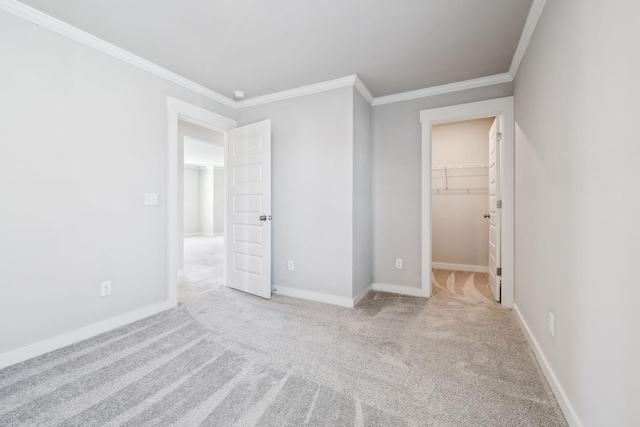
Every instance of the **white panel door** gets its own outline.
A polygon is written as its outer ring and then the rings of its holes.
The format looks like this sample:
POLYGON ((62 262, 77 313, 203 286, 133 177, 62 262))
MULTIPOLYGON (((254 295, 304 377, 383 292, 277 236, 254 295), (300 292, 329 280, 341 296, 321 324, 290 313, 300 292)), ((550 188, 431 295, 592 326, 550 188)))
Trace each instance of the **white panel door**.
POLYGON ((228 143, 229 159, 229 280, 229 287, 265 298, 271 298, 271 120, 260 122, 230 130, 228 143))
POLYGON ((497 117, 494 121, 489 133, 489 204, 490 214, 489 237, 489 286, 496 301, 500 301, 501 293, 501 278, 497 273, 499 268, 501 268, 501 209, 497 206, 500 199, 501 187, 500 180, 501 162, 500 158, 501 148, 500 117, 497 117))

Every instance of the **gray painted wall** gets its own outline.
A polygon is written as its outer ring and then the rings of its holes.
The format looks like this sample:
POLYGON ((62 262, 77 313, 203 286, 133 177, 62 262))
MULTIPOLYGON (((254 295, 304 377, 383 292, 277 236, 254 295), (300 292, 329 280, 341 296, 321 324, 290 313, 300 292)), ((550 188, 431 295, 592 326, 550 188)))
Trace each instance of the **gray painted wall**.
POLYGON ((183 235, 190 235, 201 234, 201 190, 200 169, 186 166, 184 169, 183 194, 183 235))
POLYGON ((593 2, 567 0, 547 3, 517 76, 515 85, 516 141, 516 231, 515 300, 518 307, 578 416, 584 426, 629 426, 638 424, 640 409, 636 399, 640 394, 639 287, 637 275, 640 207, 638 196, 640 150, 637 128, 640 56, 638 48, 640 3, 625 1, 593 2), (548 312, 555 314, 555 338, 547 332, 548 312))
POLYGON ((372 213, 371 196, 371 118, 372 108, 357 90, 353 89, 353 287, 352 296, 357 296, 372 283, 371 233, 372 235, 371 222, 372 213))
POLYGON ((184 170, 183 203, 183 231, 184 235, 213 235, 214 231, 214 172, 212 167, 197 167, 185 165, 184 170))
POLYGON ((220 234, 224 233, 224 183, 224 169, 220 168, 213 168, 214 178, 214 187, 213 192, 214 196, 213 209, 213 234, 220 234))
POLYGON ((199 225, 200 234, 211 236, 214 232, 214 172, 212 167, 200 168, 200 227, 199 225))
POLYGON ((214 201, 213 190, 213 167, 206 167, 201 169, 200 170, 200 234, 207 236, 213 236, 213 205, 214 201))
POLYGON ((239 126, 267 119, 272 119, 272 240, 273 285, 337 296, 351 298, 353 276, 352 272, 353 152, 353 87, 347 87, 321 93, 238 110, 238 122, 239 126), (287 260, 295 261, 295 271, 287 271, 287 260))
POLYGON ((2 199, 0 210, 0 354, 47 339, 166 300, 167 207, 167 120, 166 97, 171 96, 235 119, 236 112, 155 76, 0 10, 0 118, 0 192, 2 199), (158 192, 159 205, 151 208, 143 205, 144 192, 158 192), (112 279, 113 294, 100 298, 99 283, 112 279))
POLYGON ((421 125, 419 117, 421 110, 509 96, 513 95, 513 85, 509 83, 497 85, 373 107, 372 195, 373 207, 373 282, 401 285, 419 288, 421 283, 421 268, 420 264, 421 246, 421 125), (397 270, 395 266, 395 258, 403 258, 403 269, 397 270))

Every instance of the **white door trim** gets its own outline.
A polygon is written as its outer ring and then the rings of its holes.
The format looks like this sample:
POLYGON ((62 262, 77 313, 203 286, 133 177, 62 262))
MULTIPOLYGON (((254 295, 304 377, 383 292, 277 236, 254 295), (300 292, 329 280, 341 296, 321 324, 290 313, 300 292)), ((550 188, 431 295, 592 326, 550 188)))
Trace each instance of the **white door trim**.
POLYGON ((513 96, 420 111, 420 118, 422 125, 422 222, 421 245, 422 249, 421 262, 422 271, 421 278, 421 285, 423 293, 428 296, 432 296, 431 281, 431 236, 431 134, 431 129, 434 124, 502 115, 504 126, 503 133, 502 192, 502 305, 506 308, 512 308, 514 297, 514 240, 515 154, 514 119, 513 96))
POLYGON ((177 279, 178 271, 177 267, 178 245, 181 241, 182 233, 179 229, 178 218, 178 193, 177 189, 178 175, 178 120, 183 120, 210 129, 224 133, 225 166, 224 225, 225 247, 225 257, 223 269, 223 283, 227 285, 228 271, 228 233, 228 167, 225 167, 228 163, 227 134, 229 130, 237 127, 236 121, 180 100, 168 96, 166 102, 168 113, 168 178, 167 211, 168 226, 167 235, 167 292, 169 305, 174 308, 177 304, 177 279))

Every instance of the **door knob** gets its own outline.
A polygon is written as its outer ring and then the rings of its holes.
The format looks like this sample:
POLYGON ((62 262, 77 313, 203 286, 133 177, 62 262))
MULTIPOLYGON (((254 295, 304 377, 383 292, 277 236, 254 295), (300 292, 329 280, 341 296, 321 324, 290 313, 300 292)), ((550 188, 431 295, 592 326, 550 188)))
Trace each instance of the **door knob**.
POLYGON ((261 220, 259 221, 265 221, 267 220, 267 216, 265 215, 261 215, 259 219, 261 220))
POLYGON ((490 218, 490 214, 486 214, 485 213, 484 218, 490 218))

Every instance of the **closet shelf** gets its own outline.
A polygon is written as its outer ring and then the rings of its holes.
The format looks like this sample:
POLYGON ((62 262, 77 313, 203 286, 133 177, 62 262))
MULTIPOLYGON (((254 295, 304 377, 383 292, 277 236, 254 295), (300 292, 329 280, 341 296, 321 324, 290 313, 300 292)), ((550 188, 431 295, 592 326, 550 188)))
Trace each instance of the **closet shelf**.
POLYGON ((489 172, 489 165, 484 163, 480 163, 476 164, 466 164, 452 165, 434 166, 432 169, 432 178, 440 178, 445 179, 452 178, 482 176, 488 176, 489 172))
MULTIPOLYGON (((435 166, 432 167, 432 181, 444 183, 444 189, 449 190, 449 180, 453 178, 464 178, 485 177, 489 177, 489 164, 485 163, 476 163, 472 164, 459 164, 435 166)), ((438 185, 434 185, 435 189, 437 189, 438 185)))

